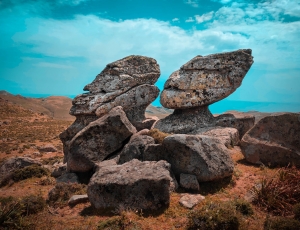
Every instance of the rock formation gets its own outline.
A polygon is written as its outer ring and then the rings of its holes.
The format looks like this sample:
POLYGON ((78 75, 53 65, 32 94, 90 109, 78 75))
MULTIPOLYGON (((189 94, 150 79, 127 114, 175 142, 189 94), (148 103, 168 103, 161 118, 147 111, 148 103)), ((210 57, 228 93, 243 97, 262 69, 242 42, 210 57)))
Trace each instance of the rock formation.
POLYGON ((159 93, 159 89, 153 85, 157 80, 160 75, 160 71, 159 66, 155 60, 151 58, 142 56, 136 56, 132 55, 109 64, 106 67, 100 74, 98 74, 94 81, 83 88, 89 92, 78 96, 72 101, 73 105, 70 111, 70 114, 76 116, 75 122, 59 136, 62 141, 64 146, 64 153, 65 157, 64 162, 68 162, 69 144, 75 135, 90 123, 98 119, 106 114, 115 107, 121 106, 126 114, 127 117, 132 124, 139 127, 139 129, 150 128, 155 119, 152 122, 148 119, 145 123, 145 109, 151 102, 155 100, 159 93))
POLYGON ((245 49, 232 52, 208 55, 209 56, 197 56, 185 64, 178 70, 171 74, 164 86, 160 99, 161 104, 166 108, 175 109, 173 113, 167 117, 156 122, 154 127, 164 132, 181 133, 192 133, 203 127, 211 126, 215 126, 216 121, 207 106, 222 99, 223 99, 231 94, 240 86, 243 79, 253 63, 253 59, 251 55, 252 51, 249 49, 245 49))
POLYGON ((252 127, 244 136, 241 141, 241 148, 246 160, 252 163, 259 164, 263 163, 268 166, 281 166, 294 165, 300 168, 300 114, 294 113, 284 113, 286 114, 265 117, 252 127))

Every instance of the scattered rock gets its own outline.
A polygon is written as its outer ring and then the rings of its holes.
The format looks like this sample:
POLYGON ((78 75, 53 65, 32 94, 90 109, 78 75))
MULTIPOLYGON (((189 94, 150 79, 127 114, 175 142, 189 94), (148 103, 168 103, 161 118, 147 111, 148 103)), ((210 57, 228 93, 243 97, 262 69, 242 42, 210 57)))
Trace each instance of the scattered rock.
POLYGON ((296 113, 283 113, 285 114, 264 117, 253 126, 244 136, 241 141, 241 149, 247 161, 256 164, 262 163, 269 166, 281 166, 294 165, 300 168, 300 115, 296 113))
POLYGON ((199 182, 198 184, 197 177, 194 175, 181 173, 180 176, 180 186, 183 188, 188 190, 199 191, 200 189, 199 182))
POLYGON ((214 54, 206 56, 197 56, 185 64, 178 70, 171 74, 171 75, 164 85, 164 89, 161 94, 160 101, 164 107, 172 109, 183 109, 209 105, 226 97, 235 91, 241 84, 244 77, 253 63, 253 58, 251 55, 252 52, 249 48, 225 53, 214 54))
POLYGON ((79 183, 79 179, 77 175, 74 173, 66 173, 60 176, 61 177, 56 178, 56 182, 59 183, 63 183, 61 182, 68 183, 79 183))
POLYGON ((122 151, 120 155, 119 162, 117 163, 122 164, 129 161, 133 159, 137 159, 141 161, 144 161, 144 150, 147 145, 151 144, 155 144, 154 138, 151 137, 146 135, 135 135, 130 141, 128 144, 126 144, 122 151))
POLYGON ((151 129, 151 128, 155 122, 156 122, 160 119, 158 117, 154 116, 153 117, 147 118, 141 122, 134 122, 134 125, 138 131, 145 129, 151 129))
POLYGON ((95 121, 90 123, 90 124, 75 135, 69 144, 69 152, 67 161, 67 165, 68 171, 79 172, 85 172, 90 171, 94 167, 96 162, 102 161, 106 158, 111 154, 120 149, 124 146, 124 143, 132 134, 137 133, 135 127, 130 123, 120 105, 112 109, 109 113, 95 121))
POLYGON ((205 199, 205 197, 199 194, 182 194, 184 195, 180 198, 179 203, 183 206, 187 208, 191 209, 198 204, 203 200, 205 199))
POLYGON ((222 114, 216 117, 216 124, 217 126, 228 127, 236 128, 239 132, 240 138, 242 138, 247 131, 254 126, 255 121, 255 117, 251 115, 249 115, 242 113, 234 112, 230 112, 232 113, 228 113, 222 114))
POLYGON ((177 134, 166 137, 163 142, 163 145, 166 150, 165 159, 171 164, 174 175, 179 177, 181 173, 196 175, 198 182, 211 181, 227 177, 232 175, 234 167, 234 164, 230 156, 230 152, 223 144, 219 139, 212 137, 201 135, 194 135, 177 134))
POLYGON ((69 199, 68 204, 70 206, 74 206, 80 203, 85 203, 89 201, 89 199, 87 195, 87 194, 83 195, 74 195, 69 199))
POLYGON ((92 177, 88 186, 88 193, 89 199, 93 206, 99 209, 110 208, 116 208, 122 205, 126 208, 129 208, 133 210, 156 210, 168 206, 170 201, 169 193, 176 188, 170 173, 170 164, 165 161, 154 162, 152 161, 146 161, 142 162, 135 159, 121 165, 110 165, 106 167, 101 167, 92 177))
POLYGON ((51 176, 56 178, 61 176, 67 172, 67 164, 65 164, 61 162, 60 163, 56 163, 53 165, 53 169, 51 173, 51 176))
POLYGON ((57 148, 55 147, 51 144, 47 144, 42 146, 37 146, 37 149, 41 152, 57 152, 57 148))
POLYGON ((28 166, 36 164, 41 166, 43 164, 38 160, 27 157, 14 157, 6 160, 0 165, 0 180, 5 177, 9 174, 13 172, 18 169, 24 168, 28 166))
POLYGON ((205 131, 201 132, 199 132, 199 134, 204 135, 215 137, 219 139, 227 148, 231 148, 239 144, 240 140, 239 137, 239 133, 237 129, 233 128, 214 127, 213 128, 209 127, 210 128, 206 128, 205 131))

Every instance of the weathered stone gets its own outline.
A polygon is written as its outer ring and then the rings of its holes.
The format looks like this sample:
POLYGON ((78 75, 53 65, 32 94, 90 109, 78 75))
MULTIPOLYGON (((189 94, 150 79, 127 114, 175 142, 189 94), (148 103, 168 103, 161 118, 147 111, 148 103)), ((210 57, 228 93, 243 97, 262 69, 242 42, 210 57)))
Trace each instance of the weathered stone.
POLYGON ((74 173, 66 173, 62 175, 57 178, 56 177, 56 182, 59 183, 79 183, 79 179, 78 176, 74 173))
POLYGON ((59 135, 59 137, 61 140, 63 144, 64 160, 63 162, 65 163, 68 161, 69 147, 68 149, 69 143, 75 135, 85 127, 91 122, 96 120, 99 119, 96 115, 92 115, 90 116, 77 116, 75 121, 73 122, 71 126, 70 126, 59 135))
POLYGON ((241 139, 248 130, 254 126, 255 121, 255 117, 251 115, 249 115, 242 113, 235 112, 232 112, 228 113, 222 114, 216 117, 215 116, 216 124, 217 126, 228 127, 236 128, 239 132, 240 138, 241 139))
POLYGON ((69 152, 67 162, 68 171, 79 172, 86 172, 92 169, 97 161, 102 161, 106 158, 111 154, 120 149, 124 146, 125 142, 130 136, 136 132, 135 127, 130 123, 121 107, 119 106, 112 109, 109 113, 95 121, 92 122, 75 135, 69 144, 69 152))
POLYGON ((160 70, 158 65, 155 59, 142 56, 132 55, 116 61, 107 65, 105 69, 100 73, 92 83, 85 86, 83 90, 89 91, 92 93, 104 93, 113 92, 117 90, 122 90, 135 87, 135 86, 145 84, 154 84, 157 80, 160 75, 160 70))
POLYGON ((205 199, 205 197, 199 194, 183 194, 179 201, 180 204, 185 207, 191 209, 198 204, 203 200, 205 199))
POLYGON ((153 126, 154 128, 158 129, 163 132, 169 133, 186 134, 191 133, 203 127, 212 126, 213 126, 215 122, 213 116, 206 105, 202 107, 200 107, 188 109, 183 109, 179 110, 179 109, 174 110, 173 114, 170 115, 162 119, 157 121, 153 126))
POLYGON ((15 157, 5 160, 0 166, 0 181, 11 173, 18 169, 24 168, 28 166, 36 164, 41 166, 43 164, 39 161, 28 157, 15 157))
POLYGON ((180 176, 180 182, 179 182, 181 187, 185 189, 190 190, 199 191, 200 189, 199 182, 198 184, 197 177, 194 175, 181 173, 180 176))
POLYGON ((231 148, 239 144, 240 140, 239 137, 239 133, 237 129, 233 128, 220 127, 216 126, 218 127, 211 127, 205 128, 205 131, 199 132, 196 133, 198 134, 205 135, 215 137, 221 140, 221 141, 227 148, 231 148))
POLYGON ((224 98, 231 94, 240 86, 243 79, 253 63, 253 59, 251 55, 252 51, 249 49, 244 49, 231 52, 208 55, 209 56, 197 56, 185 64, 178 70, 171 74, 171 75, 164 85, 164 89, 161 94, 160 101, 164 107, 172 109, 181 109, 197 107, 211 104, 224 98))
POLYGON ((97 105, 97 108, 95 112, 97 116, 101 117, 109 111, 114 107, 118 106, 122 106, 129 120, 134 123, 135 121, 140 122, 145 121, 145 111, 149 104, 156 99, 159 93, 159 89, 154 85, 150 85, 144 84, 146 85, 141 85, 129 90, 121 95, 117 97, 113 100, 102 105, 97 105))
POLYGON ((69 199, 68 204, 68 205, 73 206, 74 206, 80 203, 85 203, 89 201, 89 199, 87 195, 87 194, 83 195, 74 195, 69 199))
POLYGON ((62 163, 56 163, 53 165, 53 169, 51 173, 51 176, 56 178, 61 176, 67 172, 67 165, 61 162, 62 163))
POLYGON ((169 205, 170 199, 170 192, 175 189, 175 186, 172 178, 170 174, 170 164, 165 161, 154 162, 152 161, 146 161, 142 162, 135 159, 121 165, 110 165, 106 167, 101 167, 92 177, 88 186, 88 194, 90 202, 97 208, 116 208, 121 205, 132 210, 155 210, 169 205))
POLYGON ((135 137, 131 138, 130 142, 127 144, 125 146, 122 151, 120 155, 119 162, 117 163, 122 164, 129 161, 133 159, 137 159, 141 161, 144 161, 144 150, 147 145, 151 144, 155 144, 154 138, 151 137, 146 135, 136 135, 135 137))
POLYGON ((174 175, 179 177, 181 173, 190 174, 194 174, 197 178, 198 182, 211 181, 227 177, 232 175, 234 167, 234 164, 230 156, 229 151, 219 139, 212 137, 201 135, 194 135, 177 134, 166 137, 162 143, 166 150, 165 159, 171 164, 174 175))
POLYGON ((154 161, 165 160, 165 156, 164 156, 166 151, 164 147, 160 144, 147 144, 144 150, 144 161, 154 161))
POLYGON ((41 152, 57 152, 57 148, 55 147, 51 144, 45 144, 47 145, 39 146, 36 148, 41 152))
POLYGON ((136 127, 137 131, 139 131, 145 129, 151 129, 151 128, 155 122, 156 122, 160 119, 159 118, 155 116, 153 117, 147 118, 141 122, 134 122, 134 126, 136 127))
POLYGON ((300 115, 296 113, 286 113, 281 115, 267 116, 258 121, 244 136, 241 141, 241 148, 246 160, 252 163, 258 164, 262 163, 269 166, 281 166, 294 165, 300 168, 300 115))

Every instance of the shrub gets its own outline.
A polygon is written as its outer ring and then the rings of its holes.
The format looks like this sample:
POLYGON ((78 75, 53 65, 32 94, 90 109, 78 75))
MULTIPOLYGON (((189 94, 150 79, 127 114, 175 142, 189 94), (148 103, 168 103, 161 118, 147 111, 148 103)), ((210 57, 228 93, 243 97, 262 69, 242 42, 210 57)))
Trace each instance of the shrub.
POLYGON ((12 174, 11 178, 16 182, 30 178, 35 177, 40 178, 43 176, 48 175, 50 174, 49 170, 46 169, 38 165, 30 165, 32 166, 23 167, 25 168, 15 170, 12 174))
POLYGON ((294 219, 282 217, 277 217, 275 218, 267 218, 264 224, 264 230, 299 230, 300 228, 300 222, 294 219))
POLYGON ((46 201, 40 196, 32 195, 30 195, 25 197, 21 200, 21 204, 24 208, 24 211, 26 215, 35 214, 43 210, 46 206, 46 201))
POLYGON ((252 214, 254 213, 252 208, 249 202, 248 202, 244 200, 238 199, 233 202, 233 204, 236 208, 236 210, 240 212, 242 215, 246 215, 246 216, 250 215, 254 215, 252 214))
POLYGON ((48 195, 48 200, 47 200, 50 205, 61 204, 63 204, 70 199, 72 195, 77 195, 86 194, 87 190, 87 186, 85 184, 69 183, 57 183, 54 188, 50 190, 49 194, 48 195))
POLYGON ((300 203, 299 203, 295 205, 294 204, 293 210, 294 214, 294 218, 300 221, 300 203))
POLYGON ((161 132, 160 130, 156 129, 152 129, 148 132, 147 136, 148 135, 154 138, 156 144, 162 144, 162 143, 164 139, 165 138, 170 135, 172 134, 161 132))
POLYGON ((235 207, 232 202, 225 202, 218 204, 210 203, 203 206, 201 210, 193 211, 189 214, 189 222, 187 228, 189 230, 203 229, 204 230, 220 230, 218 229, 227 230, 238 230, 240 225, 240 219, 235 207))
POLYGON ((251 190, 254 196, 253 203, 269 212, 270 212, 276 215, 289 215, 293 214, 293 205, 300 202, 300 171, 294 167, 290 168, 283 168, 279 170, 275 178, 267 179, 265 178, 262 180, 260 188, 254 187, 251 190))
POLYGON ((122 212, 122 213, 120 216, 112 217, 106 220, 99 222, 97 229, 100 230, 106 230, 117 229, 136 230, 140 230, 142 229, 140 225, 140 224, 137 223, 131 220, 126 216, 126 212, 122 212))

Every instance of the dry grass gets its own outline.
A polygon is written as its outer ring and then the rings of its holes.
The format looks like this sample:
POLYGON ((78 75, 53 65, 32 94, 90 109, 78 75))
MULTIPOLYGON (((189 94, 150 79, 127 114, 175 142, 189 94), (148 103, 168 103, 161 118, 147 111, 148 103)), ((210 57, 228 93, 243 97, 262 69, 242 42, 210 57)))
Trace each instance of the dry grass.
POLYGON ((154 138, 156 144, 162 144, 162 143, 164 139, 165 138, 170 135, 172 134, 161 132, 160 130, 156 129, 152 129, 148 132, 147 136, 148 135, 154 138))
POLYGON ((262 179, 261 185, 257 188, 258 187, 253 187, 252 191, 254 195, 254 199, 253 203, 262 208, 266 211, 270 212, 274 214, 284 216, 293 214, 293 205, 300 202, 300 170, 294 167, 289 168, 283 168, 279 169, 276 177, 267 179, 267 178, 262 179))

